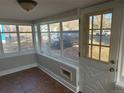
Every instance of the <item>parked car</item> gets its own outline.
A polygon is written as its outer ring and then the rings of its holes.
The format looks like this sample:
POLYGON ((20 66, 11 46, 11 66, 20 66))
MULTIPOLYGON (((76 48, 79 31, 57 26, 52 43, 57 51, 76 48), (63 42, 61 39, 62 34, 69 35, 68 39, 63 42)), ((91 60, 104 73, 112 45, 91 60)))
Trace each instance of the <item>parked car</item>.
MULTIPOLYGON (((106 30, 105 29, 102 33, 102 43, 107 44, 111 43, 110 42, 110 31, 106 30)), ((99 31, 96 33, 97 34, 92 37, 94 38, 96 42, 100 42, 100 33, 99 31)))
MULTIPOLYGON (((105 36, 110 35, 111 32, 108 30, 103 30, 102 33, 102 35, 107 35, 105 36)), ((96 34, 97 36, 100 35, 100 31, 96 31, 96 34)))
MULTIPOLYGON (((63 36, 63 48, 65 48, 72 47, 72 43, 73 44, 71 35, 65 34, 63 36)), ((60 49, 60 36, 57 36, 51 39, 51 48, 56 49, 60 49)))

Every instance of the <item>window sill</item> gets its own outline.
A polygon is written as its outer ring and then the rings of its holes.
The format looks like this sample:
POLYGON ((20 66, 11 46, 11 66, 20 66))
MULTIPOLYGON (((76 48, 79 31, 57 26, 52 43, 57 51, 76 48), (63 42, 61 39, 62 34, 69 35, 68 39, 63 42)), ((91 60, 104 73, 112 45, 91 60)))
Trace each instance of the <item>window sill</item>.
POLYGON ((73 61, 61 58, 60 58, 53 56, 43 53, 37 53, 40 55, 48 58, 56 61, 64 64, 71 67, 77 69, 75 70, 79 70, 79 61, 73 61))

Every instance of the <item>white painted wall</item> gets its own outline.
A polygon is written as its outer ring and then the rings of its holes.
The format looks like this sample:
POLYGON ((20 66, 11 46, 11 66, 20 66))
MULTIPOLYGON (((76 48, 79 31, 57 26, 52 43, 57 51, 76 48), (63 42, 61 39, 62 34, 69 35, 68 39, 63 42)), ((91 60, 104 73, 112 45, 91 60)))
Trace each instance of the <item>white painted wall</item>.
MULTIPOLYGON (((16 68, 28 65, 35 64, 36 64, 36 58, 35 54, 25 54, 27 55, 23 55, 11 57, 1 58, 0 61, 0 73, 4 71, 10 70, 16 68)), ((5 72, 5 74, 6 74, 6 73, 5 72)))
MULTIPOLYGON (((78 80, 80 84, 80 90, 85 93, 106 93, 105 90, 105 89, 109 89, 105 87, 107 86, 103 86, 106 88, 102 89, 102 87, 96 82, 98 79, 102 82, 102 78, 100 77, 96 77, 99 72, 100 68, 107 66, 105 64, 104 66, 100 64, 101 66, 99 68, 95 67, 96 68, 92 67, 93 65, 92 63, 91 65, 91 61, 87 60, 88 59, 83 58, 83 54, 81 55, 80 66, 80 82, 78 79, 79 74, 78 73, 78 66, 77 68, 73 67, 61 62, 56 61, 50 58, 43 56, 39 54, 26 54, 28 55, 24 55, 12 57, 0 59, 0 72, 3 71, 15 68, 22 66, 33 64, 36 64, 34 63, 38 62, 39 68, 43 70, 50 75, 62 83, 62 82, 66 84, 64 85, 70 88, 70 89, 74 91, 78 90, 78 80), (72 81, 69 80, 64 77, 60 74, 60 68, 61 66, 71 71, 72 73, 72 81), (95 85, 97 86, 94 86, 95 85)), ((43 21, 43 22, 55 20, 64 19, 64 17, 74 16, 74 18, 77 14, 77 10, 75 10, 68 13, 69 14, 64 14, 58 17, 58 16, 51 17, 40 20, 33 21, 37 23, 38 22, 43 21)), ((122 93, 124 92, 124 89, 119 87, 118 89, 120 90, 116 92, 116 93, 120 93, 119 91, 122 91, 122 93)), ((101 73, 97 76, 104 75, 105 75, 104 71, 103 73, 101 73)), ((81 52, 83 48, 82 44, 81 43, 81 47, 82 49, 80 50, 81 52)), ((100 5, 103 7, 104 7, 104 5, 100 5)), ((82 38, 79 39, 83 40, 82 38)), ((93 64, 95 65, 96 64, 98 63, 93 64)), ((108 67, 109 69, 109 66, 108 67)))
POLYGON ((67 65, 64 63, 57 61, 56 61, 52 59, 39 54, 37 56, 38 64, 39 68, 43 69, 44 70, 48 73, 54 77, 62 83, 66 84, 64 85, 68 87, 73 91, 77 91, 78 89, 77 90, 78 84, 77 86, 78 80, 77 74, 78 72, 78 67, 74 67, 67 65), (70 71, 72 74, 72 81, 67 79, 60 74, 60 68, 63 67, 70 71))

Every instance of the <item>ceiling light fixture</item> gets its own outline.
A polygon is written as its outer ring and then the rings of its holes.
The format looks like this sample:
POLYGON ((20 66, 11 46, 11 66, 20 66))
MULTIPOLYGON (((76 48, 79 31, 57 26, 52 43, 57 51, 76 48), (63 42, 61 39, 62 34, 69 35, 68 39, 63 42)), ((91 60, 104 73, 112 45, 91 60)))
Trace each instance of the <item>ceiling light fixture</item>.
POLYGON ((17 1, 24 10, 29 11, 33 9, 37 4, 37 2, 33 0, 17 0, 17 1))

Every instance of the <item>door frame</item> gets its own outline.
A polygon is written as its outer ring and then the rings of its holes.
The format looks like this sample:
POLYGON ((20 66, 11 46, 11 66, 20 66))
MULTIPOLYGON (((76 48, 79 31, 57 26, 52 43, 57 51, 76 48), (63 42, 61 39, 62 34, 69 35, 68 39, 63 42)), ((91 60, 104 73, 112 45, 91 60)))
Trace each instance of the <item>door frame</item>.
MULTIPOLYGON (((117 85, 124 87, 124 82, 123 84, 124 80, 124 77, 121 76, 123 64, 124 64, 123 62, 124 58, 123 59, 124 55, 124 51, 123 46, 124 48, 124 41, 123 43, 124 39, 124 16, 123 16, 122 21, 122 30, 121 34, 120 47, 119 54, 118 67, 117 80, 117 85)), ((124 3, 123 5, 123 14, 121 14, 124 15, 124 3)))

